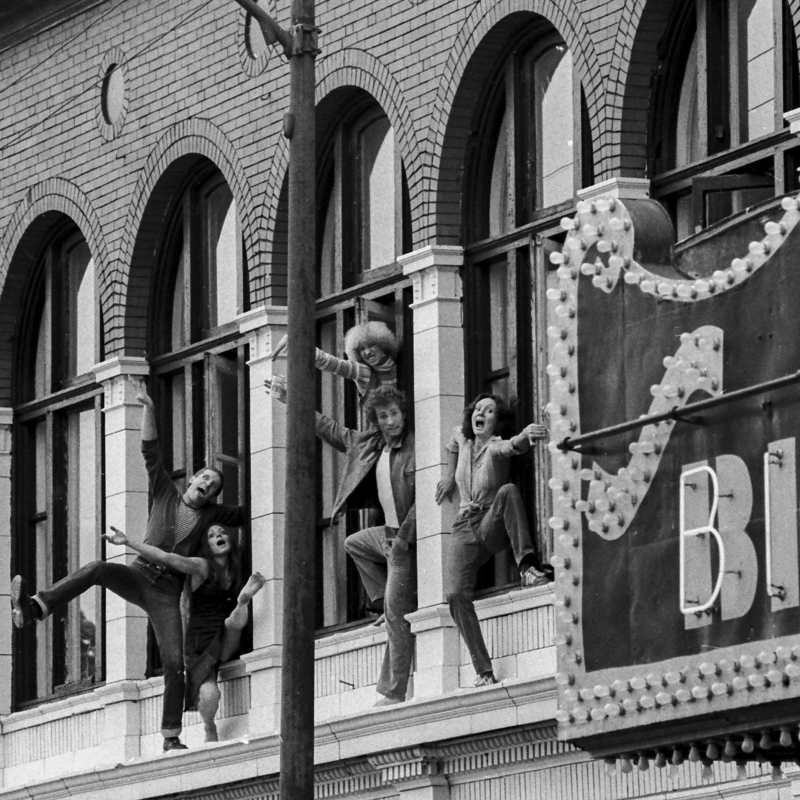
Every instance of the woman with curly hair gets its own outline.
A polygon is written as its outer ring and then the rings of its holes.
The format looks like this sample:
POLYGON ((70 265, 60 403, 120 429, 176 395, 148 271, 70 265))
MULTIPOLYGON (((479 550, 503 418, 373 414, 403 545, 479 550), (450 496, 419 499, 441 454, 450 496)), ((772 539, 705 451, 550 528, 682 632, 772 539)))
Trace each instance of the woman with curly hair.
POLYGON ((248 603, 265 583, 261 573, 253 573, 245 584, 242 573, 242 562, 237 540, 220 525, 212 525, 202 539, 197 557, 185 557, 131 540, 121 531, 111 526, 112 533, 102 536, 111 544, 126 545, 156 565, 190 575, 189 621, 186 629, 184 651, 186 672, 185 711, 198 710, 205 725, 205 742, 218 742, 215 718, 220 700, 220 692, 217 682, 217 665, 231 659, 239 647, 242 631, 248 620, 248 603))
POLYGON ((468 648, 477 676, 475 686, 497 683, 474 607, 474 590, 479 568, 493 555, 511 546, 524 587, 546 585, 551 580, 536 567, 537 560, 519 488, 508 482, 510 458, 528 451, 534 439, 544 437, 547 429, 541 424, 531 423, 515 436, 508 438, 513 422, 512 411, 500 396, 483 393, 464 409, 462 424, 455 428, 448 446, 448 472, 437 486, 435 498, 438 505, 450 498, 456 486, 460 495, 459 511, 453 525, 445 574, 445 590, 452 617, 468 648))
MULTIPOLYGON (((388 385, 395 386, 397 382, 397 369, 395 359, 400 346, 395 336, 385 323, 378 321, 370 321, 355 326, 346 332, 344 344, 348 359, 340 359, 317 348, 315 364, 318 369, 329 372, 355 382, 360 396, 363 400, 367 393, 373 389, 388 385)), ((270 355, 273 361, 286 347, 288 338, 285 334, 270 355)))

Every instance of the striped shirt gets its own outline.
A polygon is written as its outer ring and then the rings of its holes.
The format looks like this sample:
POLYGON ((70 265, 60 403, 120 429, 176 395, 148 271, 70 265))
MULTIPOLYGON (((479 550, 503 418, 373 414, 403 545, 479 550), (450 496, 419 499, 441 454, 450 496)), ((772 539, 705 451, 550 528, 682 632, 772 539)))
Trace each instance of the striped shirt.
POLYGON ((199 520, 201 513, 201 509, 193 509, 180 499, 176 510, 173 547, 187 537, 191 532, 199 520))
POLYGON ((374 371, 378 377, 381 386, 386 385, 396 386, 397 380, 397 373, 396 364, 393 359, 389 358, 381 365, 373 368, 364 363, 346 359, 340 359, 317 348, 316 353, 315 365, 318 369, 332 373, 355 382, 360 395, 364 396, 370 388, 370 382, 374 371))
POLYGON ((448 451, 459 453, 455 476, 460 495, 459 512, 486 508, 491 505, 501 487, 508 482, 509 468, 509 458, 520 453, 514 448, 510 440, 494 436, 483 446, 479 446, 475 440, 465 439, 460 426, 454 429, 452 438, 447 446, 448 451))

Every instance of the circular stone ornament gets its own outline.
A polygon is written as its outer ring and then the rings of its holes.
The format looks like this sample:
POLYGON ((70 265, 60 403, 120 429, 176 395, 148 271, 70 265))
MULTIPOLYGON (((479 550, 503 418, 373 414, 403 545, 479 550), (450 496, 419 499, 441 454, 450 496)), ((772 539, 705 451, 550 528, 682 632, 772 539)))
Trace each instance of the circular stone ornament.
POLYGON ((110 141, 117 137, 121 131, 127 114, 128 100, 126 86, 126 61, 124 52, 118 48, 113 48, 103 57, 98 74, 100 89, 99 107, 96 116, 98 128, 104 139, 110 141))

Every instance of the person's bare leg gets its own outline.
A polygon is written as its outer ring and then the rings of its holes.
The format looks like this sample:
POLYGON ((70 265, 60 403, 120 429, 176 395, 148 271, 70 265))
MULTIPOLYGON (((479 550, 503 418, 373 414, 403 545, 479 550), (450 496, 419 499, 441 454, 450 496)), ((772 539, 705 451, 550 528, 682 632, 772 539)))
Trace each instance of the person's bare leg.
POLYGON ((205 734, 205 742, 218 742, 218 736, 215 721, 216 714, 220 703, 220 691, 216 679, 215 671, 212 670, 208 677, 199 688, 197 707, 204 724, 205 734))
POLYGON ((241 632, 247 623, 248 617, 247 605, 263 586, 265 582, 264 576, 257 572, 250 577, 237 598, 237 606, 224 621, 224 630, 220 653, 220 661, 224 662, 230 659, 238 648, 241 637, 241 632))

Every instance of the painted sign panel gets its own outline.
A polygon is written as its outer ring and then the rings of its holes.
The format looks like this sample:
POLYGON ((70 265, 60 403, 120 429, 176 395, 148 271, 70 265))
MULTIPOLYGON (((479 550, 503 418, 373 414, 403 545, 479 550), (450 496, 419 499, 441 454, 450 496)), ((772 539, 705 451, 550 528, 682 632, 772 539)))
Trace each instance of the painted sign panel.
POLYGON ((636 258, 648 231, 637 229, 637 204, 605 198, 580 204, 576 218, 562 221, 567 233, 563 253, 552 256, 558 265, 559 288, 549 290, 558 323, 551 327, 551 453, 558 605, 559 719, 565 738, 584 739, 695 717, 712 718, 736 708, 761 708, 756 714, 781 715, 779 704, 800 696, 800 563, 798 559, 796 440, 800 435, 800 324, 796 307, 800 297, 800 233, 796 200, 787 198, 766 225, 764 236, 731 262, 694 279, 665 265, 646 267, 636 258), (594 439, 586 434, 612 429, 594 439))

